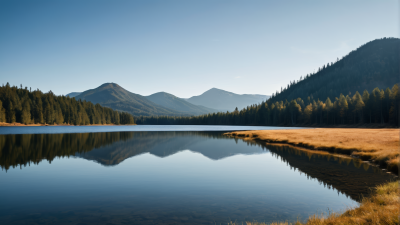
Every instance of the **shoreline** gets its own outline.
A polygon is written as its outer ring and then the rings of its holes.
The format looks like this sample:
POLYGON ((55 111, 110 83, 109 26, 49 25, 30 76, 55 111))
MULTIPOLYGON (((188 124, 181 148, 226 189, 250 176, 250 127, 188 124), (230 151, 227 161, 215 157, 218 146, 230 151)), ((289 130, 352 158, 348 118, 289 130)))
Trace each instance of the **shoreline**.
MULTIPOLYGON (((382 144, 382 132, 378 134, 380 130, 372 129, 347 129, 352 131, 352 135, 344 132, 340 132, 343 129, 315 128, 317 129, 297 130, 269 130, 247 131, 239 131, 224 133, 224 135, 241 139, 245 141, 254 141, 266 145, 270 144, 275 145, 288 145, 305 152, 309 151, 318 154, 329 154, 346 157, 355 157, 364 160, 368 158, 370 163, 378 166, 387 168, 391 165, 389 160, 397 161, 391 172, 398 176, 399 161, 399 129, 384 129, 383 135, 387 138, 385 143, 381 148, 377 148, 377 145, 382 144), (375 136, 365 146, 365 140, 371 137, 371 134, 375 136), (395 155, 391 148, 397 146, 395 155), (328 140, 333 137, 334 141, 328 140), (389 148, 385 152, 385 147, 389 148), (341 134, 337 135, 338 130, 341 134)), ((285 222, 264 223, 254 222, 246 222, 247 225, 303 225, 366 224, 399 224, 400 203, 399 199, 400 190, 398 177, 396 177, 397 180, 380 185, 374 188, 372 196, 363 198, 359 206, 354 208, 348 208, 344 211, 339 213, 331 212, 327 215, 320 215, 316 214, 312 215, 304 222, 297 221, 293 223, 285 222)), ((238 225, 231 222, 230 225, 238 225)))
POLYGON ((225 133, 224 135, 237 138, 272 144, 286 144, 294 147, 298 147, 309 150, 318 151, 323 151, 329 153, 348 155, 352 157, 359 158, 364 161, 368 161, 370 164, 377 165, 384 170, 388 171, 398 176, 399 174, 400 153, 399 148, 399 129, 364 129, 356 128, 352 129, 344 128, 315 128, 304 130, 265 130, 243 131, 238 131, 225 133))
MULTIPOLYGON (((360 224, 379 225, 384 224, 391 225, 395 225, 399 224, 400 202, 398 198, 400 192, 398 180, 374 187, 372 196, 367 198, 363 198, 359 206, 352 208, 347 208, 343 213, 329 212, 329 214, 315 214, 310 216, 304 223, 298 220, 292 223, 287 222, 275 222, 271 223, 255 222, 246 222, 246 225, 334 225, 338 224, 345 225, 349 224, 362 225, 360 224)), ((230 222, 229 225, 241 225, 234 222, 230 222)))

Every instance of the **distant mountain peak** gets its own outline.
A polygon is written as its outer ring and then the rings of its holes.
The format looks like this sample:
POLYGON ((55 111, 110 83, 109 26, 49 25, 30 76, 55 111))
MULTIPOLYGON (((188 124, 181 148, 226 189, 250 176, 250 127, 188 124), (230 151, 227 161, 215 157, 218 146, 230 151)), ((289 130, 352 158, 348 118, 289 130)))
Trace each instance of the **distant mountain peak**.
MULTIPOLYGON (((209 91, 226 91, 218 88, 217 88, 214 87, 208 90, 209 91)), ((207 92, 207 91, 206 90, 206 92, 207 92)))
POLYGON ((141 116, 161 115, 176 116, 186 116, 206 114, 221 111, 234 110, 235 107, 242 108, 266 100, 267 96, 254 96, 240 95, 213 87, 199 96, 195 96, 189 99, 182 99, 176 96, 166 92, 158 92, 146 97, 132 93, 115 83, 109 82, 101 85, 96 88, 80 93, 70 93, 71 97, 76 96, 76 99, 80 99, 89 101, 95 104, 98 103, 102 105, 116 110, 128 112, 134 115, 141 116))
POLYGON ((122 88, 122 87, 115 83, 105 83, 101 85, 97 88, 122 88))
POLYGON ((257 104, 267 100, 269 96, 263 95, 237 94, 213 87, 202 94, 198 96, 194 96, 185 100, 191 103, 197 105, 201 105, 209 108, 213 108, 222 111, 233 111, 237 107, 240 109, 249 106, 253 104, 257 104))
POLYGON ((212 88, 204 92, 203 94, 217 93, 232 94, 234 93, 230 92, 217 88, 213 87, 215 88, 212 88))
POLYGON ((143 115, 143 116, 158 115, 171 115, 169 116, 178 115, 187 115, 186 113, 167 108, 163 106, 157 104, 149 100, 145 97, 137 94, 132 93, 115 83, 105 83, 96 88, 88 90, 79 94, 76 98, 84 100, 89 101, 95 104, 98 103, 103 106, 105 106, 116 110, 128 112, 136 116, 143 115))
POLYGON ((151 95, 162 95, 175 96, 171 94, 166 92, 158 92, 151 95))

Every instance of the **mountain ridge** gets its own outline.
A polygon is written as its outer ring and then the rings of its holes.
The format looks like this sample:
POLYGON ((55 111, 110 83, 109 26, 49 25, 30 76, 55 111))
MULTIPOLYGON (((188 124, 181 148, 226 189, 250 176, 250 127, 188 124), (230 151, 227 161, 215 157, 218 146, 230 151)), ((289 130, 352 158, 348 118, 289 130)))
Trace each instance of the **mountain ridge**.
POLYGON ((194 96, 188 99, 181 98, 166 92, 158 92, 148 96, 144 96, 130 92, 119 85, 115 83, 105 83, 97 87, 81 92, 70 92, 67 96, 87 101, 117 110, 130 113, 135 116, 193 116, 221 112, 232 111, 237 107, 239 108, 258 103, 266 100, 268 96, 262 95, 254 95, 246 94, 240 95, 217 88, 213 88, 205 92, 199 96, 194 96), (217 108, 210 107, 214 101, 217 108), (197 100, 202 104, 195 104, 197 100))
POLYGON ((75 97, 75 98, 83 100, 90 101, 95 104, 99 103, 100 105, 104 106, 109 107, 116 110, 128 112, 135 116, 144 115, 142 116, 157 115, 167 115, 171 116, 178 115, 187 115, 184 113, 173 110, 167 108, 152 102, 145 97, 128 91, 117 84, 113 83, 105 83, 96 88, 85 91, 75 97))
POLYGON ((77 96, 83 92, 72 92, 65 95, 66 96, 72 98, 77 96))
POLYGON ((220 89, 214 87, 208 90, 200 95, 191 97, 185 100, 193 104, 198 105, 204 106, 209 108, 213 108, 217 109, 221 111, 233 111, 236 107, 240 109, 244 108, 253 104, 257 104, 267 100, 270 96, 255 94, 256 95, 250 94, 238 94, 220 89))
POLYGON ((307 74, 304 79, 292 82, 285 87, 279 92, 273 94, 271 101, 290 101, 294 99, 301 98, 305 100, 309 97, 313 100, 321 100, 325 101, 328 97, 332 100, 341 94, 354 94, 357 90, 361 95, 365 89, 370 92, 377 87, 383 89, 391 87, 395 84, 400 82, 399 76, 400 72, 399 62, 400 42, 400 38, 384 38, 371 41, 364 44, 358 48, 350 52, 341 59, 318 68, 318 72, 307 74))
POLYGON ((197 115, 206 114, 210 113, 217 112, 217 110, 205 107, 192 104, 183 99, 166 92, 158 92, 151 95, 145 97, 155 103, 171 109, 191 114, 197 115))

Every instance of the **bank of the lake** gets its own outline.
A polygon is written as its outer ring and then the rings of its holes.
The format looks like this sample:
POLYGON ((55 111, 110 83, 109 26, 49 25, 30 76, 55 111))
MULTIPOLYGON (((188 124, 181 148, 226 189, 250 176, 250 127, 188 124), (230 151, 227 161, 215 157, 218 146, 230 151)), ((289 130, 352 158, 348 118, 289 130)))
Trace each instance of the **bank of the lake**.
POLYGON ((136 126, 73 127, 2 127, 0 131, 9 134, 0 136, 0 165, 3 170, 0 174, 0 193, 8 193, 1 196, 0 207, 0 224, 36 224, 62 224, 67 216, 69 223, 89 222, 93 224, 107 224, 111 222, 117 224, 223 224, 231 220, 241 222, 252 220, 269 222, 278 221, 296 221, 297 217, 306 218, 322 209, 324 213, 327 208, 337 211, 343 210, 344 206, 357 207, 359 202, 353 193, 367 193, 369 188, 359 189, 371 176, 376 185, 369 183, 364 186, 373 187, 389 181, 392 176, 383 173, 375 167, 366 166, 351 158, 320 157, 301 154, 291 154, 293 148, 280 149, 251 144, 222 135, 226 132, 243 128, 256 129, 255 127, 237 127, 177 126, 168 127, 136 126), (339 175, 331 179, 326 173, 339 175), (338 177, 345 174, 346 179, 338 177), (18 134, 22 129, 24 134, 18 134))
MULTIPOLYGON (((343 129, 315 128, 317 129, 297 130, 268 130, 246 131, 239 131, 227 133, 225 135, 250 141, 285 144, 300 147, 305 151, 325 151, 331 153, 335 153, 351 155, 371 162, 385 168, 393 173, 398 174, 399 156, 399 129, 343 129)), ((338 213, 334 212, 329 215, 313 215, 308 218, 307 222, 303 223, 299 221, 292 225, 319 225, 350 224, 399 224, 400 204, 399 196, 400 192, 398 180, 389 183, 377 186, 373 191, 371 196, 363 198, 359 207, 349 209, 343 213, 338 213)), ((277 222, 269 225, 289 225, 292 223, 284 222, 277 222)), ((248 222, 247 225, 266 225, 266 223, 248 222)))
POLYGON ((247 140, 252 140, 270 143, 274 143, 287 144, 312 150, 326 151, 332 153, 336 153, 349 155, 360 158, 365 161, 370 161, 370 163, 379 165, 380 167, 398 175, 398 166, 400 162, 399 141, 399 129, 366 129, 332 128, 315 128, 317 129, 279 130, 268 130, 246 131, 241 131, 226 133, 227 136, 238 137, 247 140))
MULTIPOLYGON (((343 213, 337 213, 333 212, 328 215, 313 215, 308 218, 307 222, 303 223, 299 221, 294 223, 282 222, 267 223, 253 222, 247 222, 246 225, 350 225, 348 224, 355 225, 379 225, 383 224, 390 225, 395 225, 399 224, 400 203, 399 198, 400 191, 398 181, 395 181, 376 187, 373 192, 372 196, 363 199, 359 207, 355 208, 349 209, 343 213)), ((236 223, 232 223, 229 225, 236 225, 236 223)))

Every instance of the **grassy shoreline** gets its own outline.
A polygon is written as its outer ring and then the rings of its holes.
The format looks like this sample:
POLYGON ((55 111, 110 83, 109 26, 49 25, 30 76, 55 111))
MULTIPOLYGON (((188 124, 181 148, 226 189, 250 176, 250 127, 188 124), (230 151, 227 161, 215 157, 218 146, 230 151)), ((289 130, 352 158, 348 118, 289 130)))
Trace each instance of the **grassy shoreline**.
MULTIPOLYGON (((349 209, 343 213, 332 213, 328 215, 313 215, 308 218, 307 222, 303 223, 299 221, 293 223, 285 222, 262 223, 258 222, 246 222, 246 225, 347 225, 351 224, 358 225, 363 225, 367 224, 372 225, 379 225, 383 224, 388 225, 392 225, 399 224, 400 203, 399 198, 400 191, 399 186, 399 182, 396 181, 385 184, 379 186, 374 189, 374 193, 371 197, 365 198, 362 200, 359 207, 349 209)), ((230 225, 240 225, 235 223, 230 223, 230 225)))
POLYGON ((228 136, 241 138, 247 140, 252 140, 270 143, 286 144, 311 150, 325 151, 331 153, 350 155, 380 166, 380 167, 397 175, 399 174, 400 155, 399 146, 399 129, 377 129, 323 128, 316 128, 313 129, 279 130, 240 131, 225 133, 228 136))
MULTIPOLYGON (((393 173, 398 174, 399 162, 399 129, 348 129, 316 128, 318 129, 294 130, 272 130, 250 131, 241 131, 225 133, 225 135, 250 141, 254 141, 275 144, 273 143, 286 144, 298 147, 304 151, 315 151, 326 152, 326 154, 335 153, 349 155, 373 162, 387 169, 393 173)), ((399 193, 400 195, 399 181, 394 181, 375 187, 371 196, 362 199, 359 207, 349 209, 342 213, 332 213, 328 215, 311 215, 305 223, 298 221, 293 223, 285 222, 264 223, 254 222, 247 222, 246 225, 306 225, 367 224, 399 224, 400 206, 399 193)), ((234 222, 230 225, 236 225, 234 222)))

